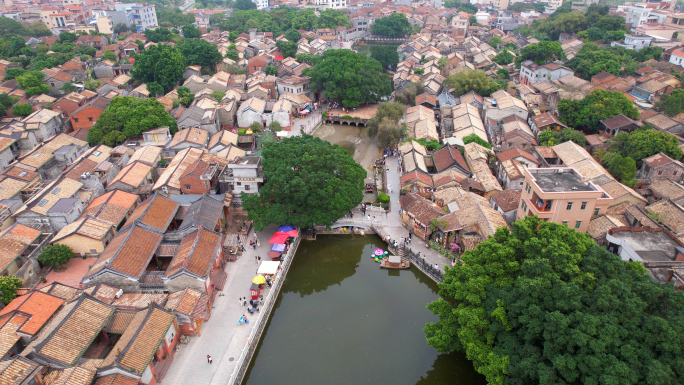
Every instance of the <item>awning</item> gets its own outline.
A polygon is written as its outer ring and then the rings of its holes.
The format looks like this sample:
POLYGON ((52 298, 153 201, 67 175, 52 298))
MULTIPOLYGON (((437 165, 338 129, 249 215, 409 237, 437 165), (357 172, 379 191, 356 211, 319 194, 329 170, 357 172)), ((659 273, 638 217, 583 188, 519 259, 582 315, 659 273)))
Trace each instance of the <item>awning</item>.
POLYGON ((275 251, 269 251, 268 253, 267 251, 267 256, 271 257, 270 258, 275 260, 275 259, 279 258, 282 254, 282 253, 275 251))
POLYGON ((280 265, 280 261, 263 261, 260 265, 257 274, 262 275, 272 275, 276 274, 280 265))
POLYGON ((271 238, 268 242, 270 243, 279 244, 284 244, 290 236, 288 234, 281 232, 276 232, 271 238))
POLYGON ((285 249, 285 245, 283 244, 274 244, 272 247, 271 251, 274 251, 282 253, 285 249))
POLYGON ((295 226, 287 225, 282 225, 278 227, 277 232, 288 232, 295 229, 297 228, 295 226))
POLYGON ((401 263, 401 258, 398 256, 389 256, 388 261, 389 259, 389 263, 396 264, 401 263))

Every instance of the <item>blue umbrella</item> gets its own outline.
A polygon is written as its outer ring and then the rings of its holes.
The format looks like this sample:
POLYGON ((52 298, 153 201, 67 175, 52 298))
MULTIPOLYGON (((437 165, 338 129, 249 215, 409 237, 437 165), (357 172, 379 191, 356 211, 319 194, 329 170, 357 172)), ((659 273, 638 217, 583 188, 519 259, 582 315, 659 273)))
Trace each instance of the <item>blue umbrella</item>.
POLYGON ((280 232, 288 232, 296 228, 295 226, 287 225, 280 225, 277 231, 280 232))
POLYGON ((271 251, 284 252, 285 248, 285 245, 283 244, 274 244, 272 247, 271 251))

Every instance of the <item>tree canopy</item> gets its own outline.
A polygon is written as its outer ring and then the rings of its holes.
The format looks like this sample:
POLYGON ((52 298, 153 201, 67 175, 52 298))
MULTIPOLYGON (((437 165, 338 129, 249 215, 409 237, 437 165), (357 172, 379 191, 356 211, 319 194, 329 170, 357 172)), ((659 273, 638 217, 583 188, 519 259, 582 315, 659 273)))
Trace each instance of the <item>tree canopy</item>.
POLYGON ((200 29, 195 26, 191 24, 182 27, 182 29, 183 37, 187 39, 198 38, 200 38, 202 34, 200 29))
POLYGON ((624 155, 640 161, 650 156, 661 152, 676 160, 680 160, 684 154, 679 146, 677 138, 671 134, 651 129, 644 129, 642 130, 637 130, 629 134, 628 138, 624 144, 624 155))
POLYGON ((38 259, 41 262, 46 265, 57 267, 67 263, 71 259, 73 255, 73 250, 65 245, 50 245, 45 248, 39 256, 38 259))
POLYGON ((17 291, 22 285, 22 281, 18 278, 14 276, 9 275, 7 276, 0 276, 0 299, 4 304, 8 304, 16 297, 17 291))
POLYGON ((281 40, 276 43, 276 46, 280 51, 283 57, 283 58, 288 57, 295 57, 298 49, 298 45, 296 41, 289 41, 281 40))
POLYGON ((181 44, 176 45, 186 60, 186 65, 199 65, 203 67, 212 68, 222 59, 222 55, 219 52, 216 45, 212 44, 205 40, 199 39, 184 39, 181 44))
POLYGON ((166 44, 159 44, 152 46, 145 50, 135 57, 134 70, 132 73, 132 77, 143 82, 158 82, 166 91, 171 90, 182 77, 186 67, 186 59, 180 49, 166 44))
POLYGON ((499 89, 499 85, 490 78, 486 76, 486 72, 479 70, 468 70, 466 71, 462 71, 450 76, 446 79, 446 83, 450 86, 454 88, 457 96, 463 95, 471 91, 474 91, 482 96, 487 96, 499 89))
POLYGON ((258 194, 242 194, 243 206, 248 212, 248 219, 254 221, 255 229, 260 230, 269 224, 281 224, 285 223, 301 227, 316 225, 330 226, 354 207, 361 203, 363 196, 363 184, 367 172, 341 147, 308 135, 300 137, 288 137, 279 142, 273 142, 265 144, 262 152, 265 183, 258 194))
POLYGON ((346 107, 355 107, 364 103, 371 103, 391 94, 393 88, 391 79, 383 72, 382 65, 374 59, 347 49, 326 50, 322 55, 317 55, 314 60, 314 66, 304 70, 306 75, 310 77, 312 91, 325 90, 327 96, 342 103, 346 107))
POLYGON ((397 67, 399 60, 399 56, 396 48, 392 46, 370 46, 370 54, 372 58, 376 60, 382 64, 383 68, 388 69, 394 69, 397 67))
POLYGON ((541 221, 536 217, 527 217, 512 223, 512 231, 499 227, 494 236, 462 255, 463 263, 446 269, 444 282, 440 284, 440 299, 428 305, 429 309, 439 316, 439 322, 427 324, 424 329, 429 344, 441 352, 464 351, 479 372, 485 375, 489 384, 499 385, 552 384, 680 384, 684 375, 684 363, 681 359, 684 340, 684 294, 667 285, 654 282, 638 262, 626 262, 594 243, 589 235, 552 222, 541 221))
POLYGON ((109 146, 114 146, 123 142, 126 138, 141 135, 143 132, 154 128, 168 126, 172 134, 178 130, 175 119, 165 111, 164 105, 154 98, 144 99, 127 96, 122 97, 114 97, 106 109, 100 116, 94 126, 88 130, 88 142, 92 145, 103 143, 109 146))
POLYGON ((509 64, 512 63, 515 57, 512 53, 505 49, 504 49, 491 59, 496 63, 504 66, 509 64))
POLYGON ((559 117, 562 122, 571 127, 578 128, 586 128, 592 132, 597 132, 600 127, 600 120, 623 114, 632 119, 638 118, 639 114, 638 110, 628 98, 620 92, 595 89, 582 100, 563 99, 558 104, 559 117))
MULTIPOLYGON (((320 17, 317 17, 313 9, 300 9, 284 6, 280 6, 272 11, 264 12, 255 9, 247 10, 237 10, 229 14, 214 14, 210 19, 211 23, 217 25, 224 31, 235 33, 235 37, 241 33, 247 33, 250 28, 255 28, 259 31, 266 32, 272 32, 274 36, 278 36, 291 30, 296 31, 302 29, 311 31, 317 28, 325 28, 350 27, 351 23, 347 15, 338 10, 328 9, 320 11, 320 17)), ((290 36, 285 37, 291 41, 299 41, 301 35, 295 39, 290 36)))
POLYGON ((411 32, 412 28, 405 14, 397 12, 392 14, 388 17, 376 19, 372 25, 371 30, 374 35, 389 37, 403 37, 407 35, 411 32))
POLYGON ((31 96, 49 93, 50 89, 48 85, 44 83, 43 79, 44 77, 43 73, 39 71, 30 71, 23 74, 15 78, 20 88, 26 92, 28 96, 31 96))
POLYGON ((586 138, 584 134, 580 131, 569 128, 565 128, 559 131, 555 130, 545 130, 539 133, 538 137, 540 145, 545 146, 553 146, 568 141, 572 141, 581 146, 584 146, 586 143, 586 138))
POLYGON ((250 0, 235 0, 233 7, 237 10, 249 10, 256 9, 256 4, 250 0))
POLYGON ((531 60, 537 64, 542 65, 551 61, 563 59, 565 55, 560 43, 559 42, 545 41, 528 45, 522 48, 520 52, 522 61, 531 60))
POLYGON ((474 133, 463 137, 463 141, 464 145, 468 144, 473 142, 478 144, 491 150, 492 146, 490 143, 483 139, 479 136, 474 133))

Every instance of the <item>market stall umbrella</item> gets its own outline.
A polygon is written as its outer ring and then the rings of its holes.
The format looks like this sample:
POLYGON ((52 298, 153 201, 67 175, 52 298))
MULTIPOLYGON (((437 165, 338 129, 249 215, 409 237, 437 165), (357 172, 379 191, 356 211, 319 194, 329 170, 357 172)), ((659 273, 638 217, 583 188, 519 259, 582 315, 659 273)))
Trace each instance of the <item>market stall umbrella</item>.
POLYGON ((265 283, 266 281, 265 277, 262 275, 257 275, 253 278, 252 282, 255 284, 260 285, 265 283))
POLYGON ((284 244, 290 236, 288 234, 281 232, 276 232, 271 238, 268 242, 270 243, 279 244, 284 244))
POLYGON ((277 232, 288 232, 292 230, 296 230, 296 227, 291 225, 280 225, 277 230, 277 232))
POLYGON ((284 252, 285 248, 285 245, 283 244, 274 244, 272 247, 271 251, 276 251, 281 253, 284 252))
MULTIPOLYGON (((277 272, 280 265, 280 262, 276 261, 262 261, 258 269, 257 274, 262 275, 275 275, 277 272)), ((275 253, 277 252, 272 252, 275 253)))
POLYGON ((267 251, 267 256, 271 257, 270 258, 275 260, 275 259, 279 258, 282 254, 282 253, 275 251, 269 251, 268 253, 267 251))
POLYGON ((294 237, 295 238, 299 236, 298 234, 298 230, 296 229, 292 229, 292 230, 285 232, 279 232, 282 233, 286 234, 290 237, 294 237))

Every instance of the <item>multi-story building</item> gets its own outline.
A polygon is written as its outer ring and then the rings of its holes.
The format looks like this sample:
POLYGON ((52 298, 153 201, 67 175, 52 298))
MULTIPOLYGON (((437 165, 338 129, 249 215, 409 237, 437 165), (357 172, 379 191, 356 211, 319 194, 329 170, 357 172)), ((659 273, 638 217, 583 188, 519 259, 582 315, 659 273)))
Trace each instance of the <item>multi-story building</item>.
POLYGON ((319 6, 326 8, 338 9, 343 8, 347 8, 347 1, 345 0, 316 0, 315 3, 318 7, 319 6))
POLYGON ((566 225, 579 231, 586 232, 592 216, 604 214, 614 199, 600 187, 592 182, 585 182, 580 174, 573 168, 539 168, 535 169, 523 168, 521 170, 525 178, 525 182, 520 201, 517 214, 518 219, 531 215, 536 215, 542 220, 566 225))
POLYGON ((564 76, 569 75, 573 75, 574 71, 566 67, 553 63, 549 63, 542 65, 538 65, 531 59, 521 63, 520 74, 520 82, 524 84, 529 84, 541 81, 550 81, 559 79, 564 76))
POLYGON ((126 13, 128 19, 132 19, 132 22, 138 31, 144 31, 149 28, 154 28, 158 27, 158 23, 154 4, 140 3, 129 4, 117 3, 114 8, 118 11, 122 11, 126 13))
POLYGON ((259 10, 267 8, 269 5, 268 0, 252 0, 256 5, 257 9, 259 10))
POLYGON ((107 35, 111 35, 113 32, 113 26, 112 19, 109 17, 98 17, 97 22, 97 26, 98 32, 103 33, 107 35))
POLYGON ((219 178, 220 193, 228 193, 232 194, 234 202, 241 202, 241 192, 248 194, 256 194, 263 183, 263 170, 261 161, 261 157, 249 156, 240 157, 229 163, 224 171, 219 178))

